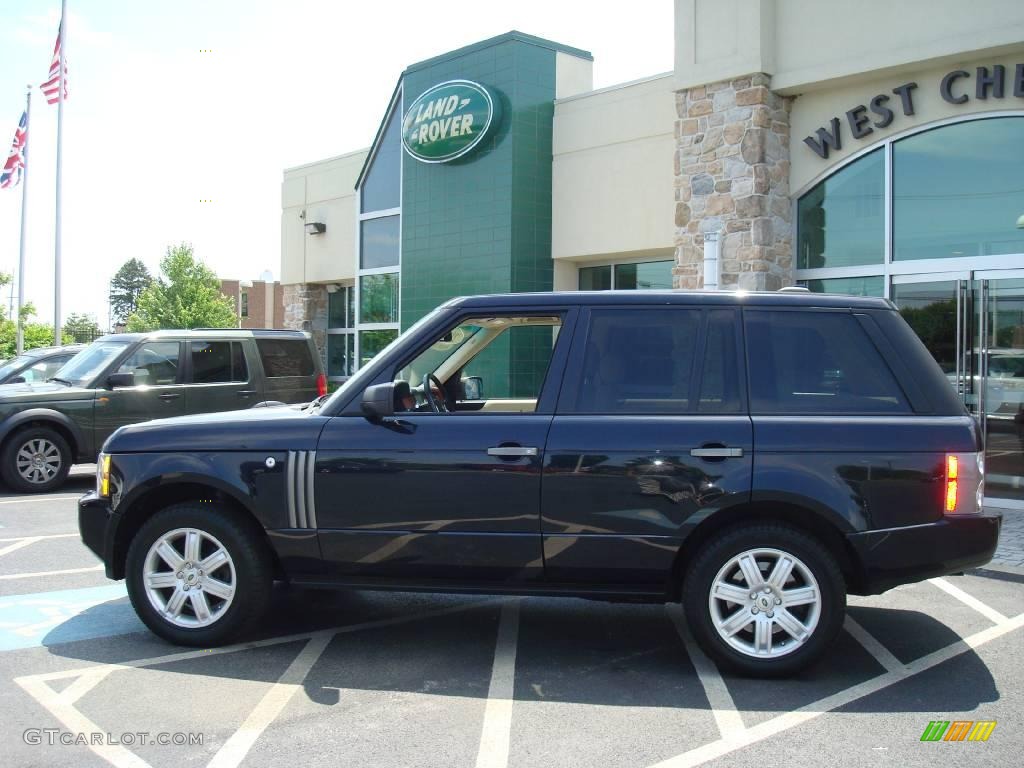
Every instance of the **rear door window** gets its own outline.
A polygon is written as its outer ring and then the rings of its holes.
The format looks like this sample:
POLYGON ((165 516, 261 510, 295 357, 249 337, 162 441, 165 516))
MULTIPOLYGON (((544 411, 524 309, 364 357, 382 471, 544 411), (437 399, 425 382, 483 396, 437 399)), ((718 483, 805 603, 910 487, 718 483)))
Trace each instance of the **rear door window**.
POLYGON ((749 372, 751 412, 762 414, 878 414, 911 412, 902 390, 879 352, 854 316, 847 312, 767 310, 744 310, 749 372))
POLYGON ((265 373, 268 378, 275 378, 301 376, 313 376, 315 368, 308 344, 304 339, 257 338, 256 343, 265 373))
POLYGON ((212 342, 194 341, 191 345, 192 383, 205 384, 239 382, 245 382, 249 379, 241 342, 217 341, 212 342))

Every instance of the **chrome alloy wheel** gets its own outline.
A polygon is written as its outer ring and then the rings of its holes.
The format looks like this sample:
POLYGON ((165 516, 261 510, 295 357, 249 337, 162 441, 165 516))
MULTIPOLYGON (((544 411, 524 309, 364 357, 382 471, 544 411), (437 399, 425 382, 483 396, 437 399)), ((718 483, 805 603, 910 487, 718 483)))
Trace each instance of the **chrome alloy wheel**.
POLYGON ((216 622, 229 608, 235 595, 237 580, 234 564, 230 555, 221 542, 207 532, 194 528, 178 528, 164 534, 156 540, 148 550, 143 567, 143 582, 149 602, 162 618, 176 626, 184 628, 196 628, 208 626, 216 622))
POLYGON ((46 483, 56 476, 61 469, 63 462, 60 450, 57 445, 45 438, 34 438, 25 442, 20 448, 16 456, 16 467, 19 474, 26 482, 36 485, 46 483))
POLYGON ((719 571, 712 583, 709 598, 709 606, 712 622, 721 639, 734 649, 745 655, 756 658, 777 658, 795 651, 812 636, 821 615, 821 590, 812 572, 800 559, 779 549, 764 548, 747 550, 731 558, 719 571))

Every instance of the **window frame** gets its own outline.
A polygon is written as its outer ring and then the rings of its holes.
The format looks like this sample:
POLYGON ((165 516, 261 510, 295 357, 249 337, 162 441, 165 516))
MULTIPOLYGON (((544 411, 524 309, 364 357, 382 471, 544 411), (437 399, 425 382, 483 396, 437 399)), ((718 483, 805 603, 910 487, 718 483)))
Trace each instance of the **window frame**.
POLYGON ((976 114, 961 115, 920 125, 892 134, 872 143, 826 169, 791 195, 792 242, 791 249, 792 265, 797 265, 799 241, 797 229, 799 200, 821 182, 880 147, 884 148, 884 255, 882 264, 842 267, 827 267, 808 269, 794 269, 794 278, 797 283, 808 280, 883 276, 883 298, 890 299, 893 276, 974 270, 1015 269, 1024 261, 1024 254, 1010 254, 915 260, 911 259, 893 260, 894 243, 893 208, 893 145, 899 141, 917 134, 961 123, 1009 117, 1024 119, 1024 110, 1004 110, 976 114))
POLYGON ((746 417, 749 413, 749 388, 742 383, 748 381, 744 329, 740 307, 721 304, 673 303, 668 304, 602 304, 598 306, 582 308, 576 324, 572 345, 555 411, 556 415, 567 416, 614 418, 727 418, 746 417), (587 346, 592 326, 591 319, 594 310, 634 311, 641 310, 697 311, 699 315, 696 348, 694 352, 693 375, 689 384, 690 394, 686 411, 675 413, 661 413, 649 411, 626 413, 580 412, 576 408, 582 382, 587 346), (717 413, 699 411, 700 390, 706 358, 707 331, 711 311, 732 311, 733 320, 737 374, 740 384, 738 393, 740 402, 737 411, 717 413))

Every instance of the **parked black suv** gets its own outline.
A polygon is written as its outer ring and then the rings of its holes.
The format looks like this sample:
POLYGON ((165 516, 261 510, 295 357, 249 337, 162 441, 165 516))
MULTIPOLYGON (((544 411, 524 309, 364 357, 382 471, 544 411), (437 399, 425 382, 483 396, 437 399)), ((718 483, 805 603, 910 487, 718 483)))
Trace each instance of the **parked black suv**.
POLYGON ((320 406, 169 420, 119 429, 105 444, 95 490, 79 502, 82 540, 104 560, 108 578, 125 579, 136 612, 155 633, 178 644, 209 646, 235 636, 264 611, 274 579, 309 585, 497 593, 572 595, 603 599, 683 602, 691 628, 708 655, 739 670, 762 675, 788 674, 822 656, 842 625, 846 593, 864 594, 986 563, 996 547, 1001 518, 982 510, 982 458, 979 431, 921 342, 886 300, 790 293, 580 292, 454 299, 418 322, 320 406))
POLYGON ((54 373, 49 382, 29 382, 0 386, 0 475, 11 488, 24 492, 44 492, 63 484, 72 463, 95 461, 99 448, 118 427, 156 418, 242 409, 264 402, 304 403, 326 393, 326 378, 310 335, 296 331, 211 329, 106 335, 85 348, 54 373))

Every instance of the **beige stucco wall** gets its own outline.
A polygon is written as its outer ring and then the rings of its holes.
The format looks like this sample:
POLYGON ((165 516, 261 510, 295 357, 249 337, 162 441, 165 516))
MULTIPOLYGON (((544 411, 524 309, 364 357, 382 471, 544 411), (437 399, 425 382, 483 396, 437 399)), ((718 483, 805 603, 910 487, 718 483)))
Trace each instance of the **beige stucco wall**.
MULTIPOLYGON (((830 89, 805 93, 794 99, 790 119, 790 186, 794 193, 799 193, 852 155, 863 151, 881 139, 914 130, 939 121, 976 114, 1009 111, 1024 112, 1024 98, 1013 97, 1013 78, 1016 65, 1024 62, 1024 42, 1017 44, 1016 54, 957 59, 918 69, 882 75, 875 73, 830 89), (861 139, 853 138, 845 113, 859 105, 868 105, 876 94, 888 94, 890 98, 886 105, 896 113, 890 125, 884 128, 874 128, 871 134, 861 139), (990 74, 997 63, 1005 66, 1005 96, 1001 99, 991 97, 983 100, 976 99, 974 77, 978 66, 986 66, 990 74), (819 127, 829 128, 832 116, 840 119, 842 146, 841 151, 831 150, 827 159, 823 159, 803 143, 804 138, 815 133, 819 127), (955 69, 967 70, 972 76, 958 80, 953 87, 955 95, 966 94, 970 99, 964 104, 950 104, 942 99, 939 88, 943 75, 955 69), (912 92, 914 115, 904 115, 899 97, 891 92, 893 88, 911 81, 918 84, 912 92)), ((869 117, 878 118, 869 111, 869 117)))
POLYGON ((282 206, 281 283, 286 284, 317 282, 334 282, 353 278, 355 274, 355 239, 356 213, 354 184, 369 150, 365 149, 315 163, 285 170, 282 186, 282 206), (326 223, 326 233, 314 236, 306 234, 304 224, 313 221, 326 223))
POLYGON ((809 0, 675 0, 676 87, 681 89, 762 71, 772 76, 772 88, 788 93, 835 86, 834 81, 869 71, 884 72, 960 56, 971 51, 995 51, 1024 41, 1024 3, 1019 0, 984 0, 972 3, 961 0, 860 0, 845 5, 809 0))
POLYGON ((555 288, 575 288, 575 267, 558 266, 560 261, 604 261, 652 257, 667 258, 673 253, 674 223, 673 169, 675 104, 672 73, 556 101, 554 114, 552 188, 552 255, 555 260, 555 288))

